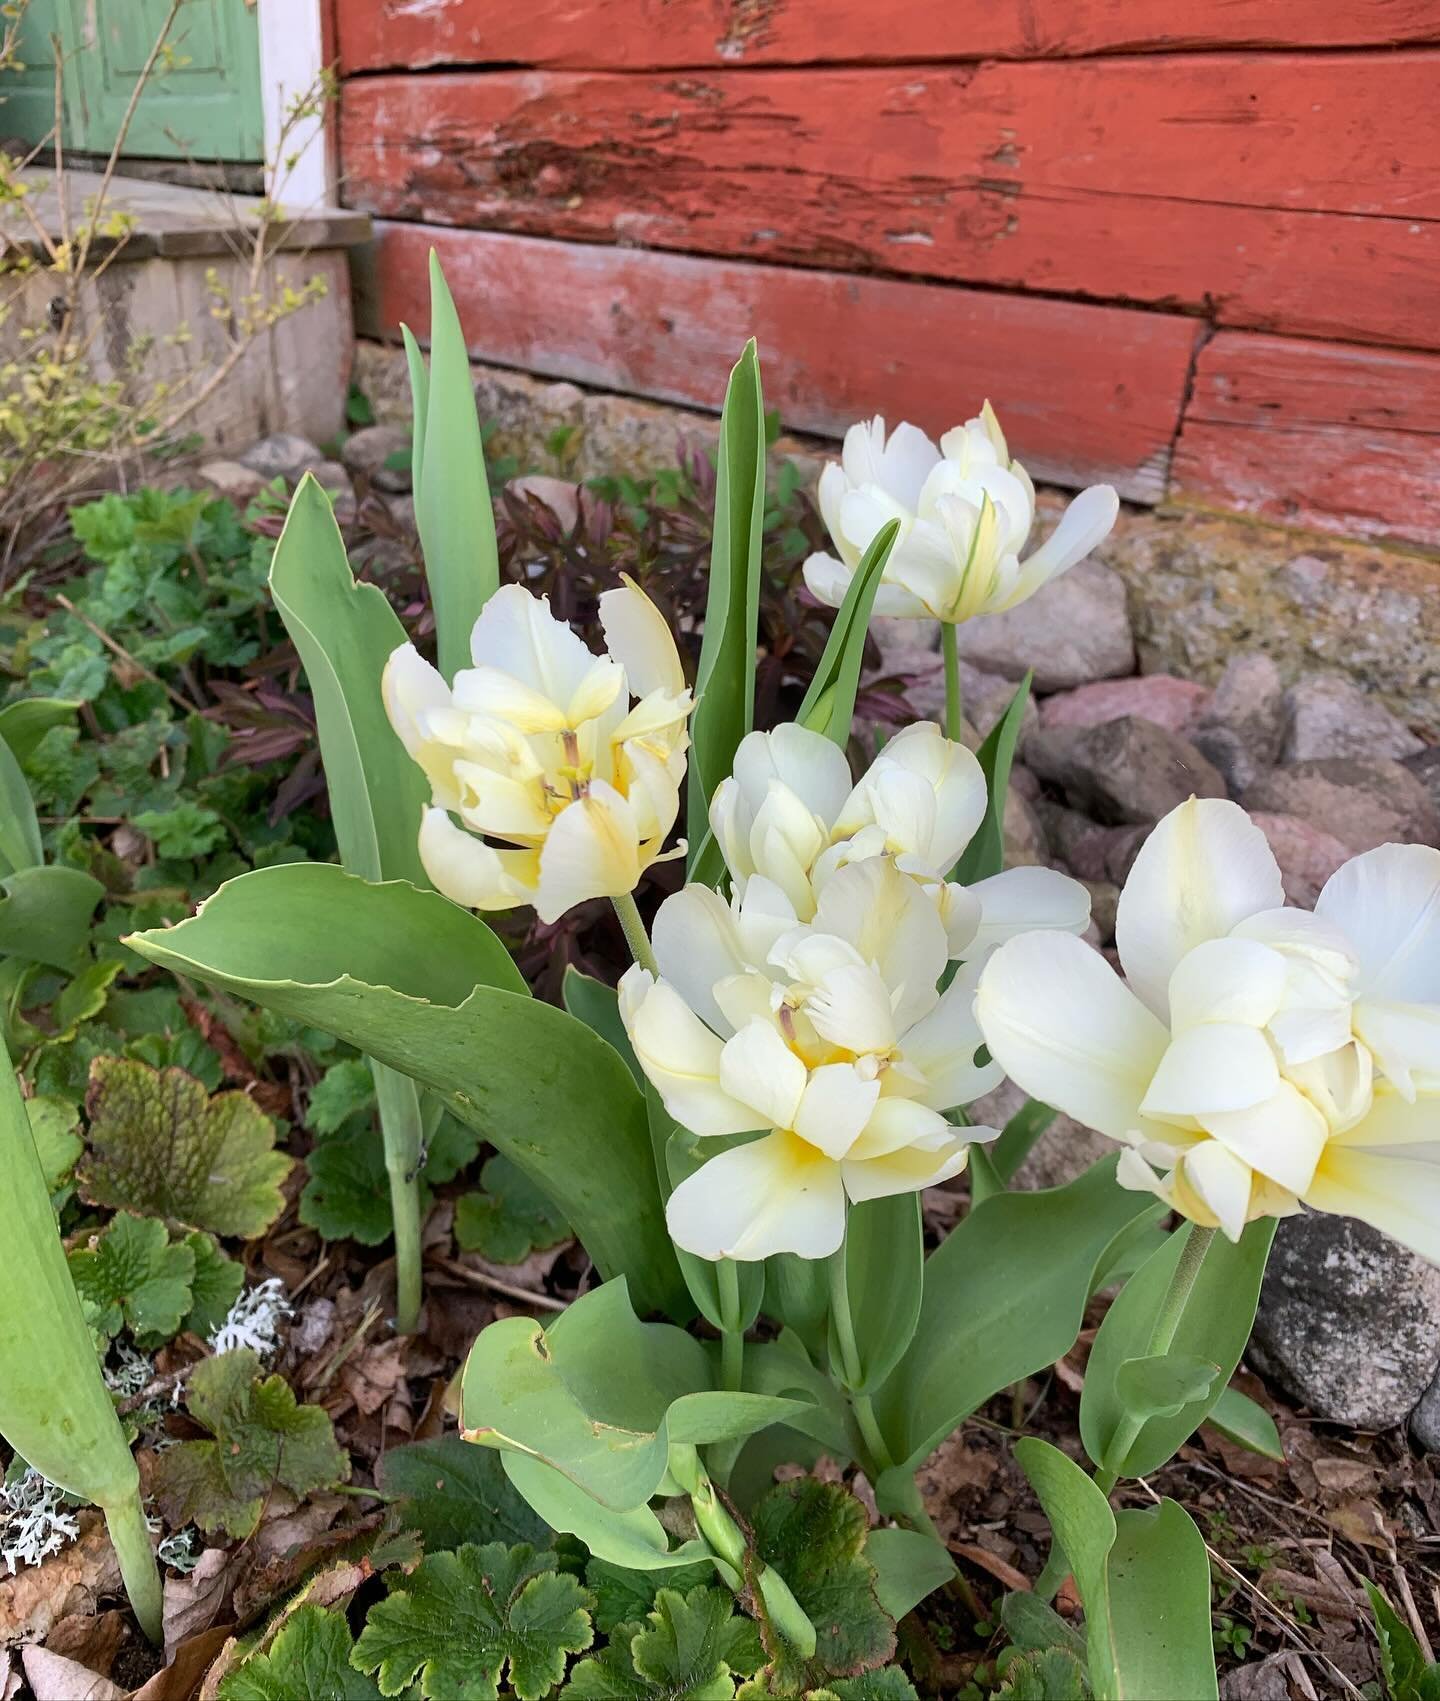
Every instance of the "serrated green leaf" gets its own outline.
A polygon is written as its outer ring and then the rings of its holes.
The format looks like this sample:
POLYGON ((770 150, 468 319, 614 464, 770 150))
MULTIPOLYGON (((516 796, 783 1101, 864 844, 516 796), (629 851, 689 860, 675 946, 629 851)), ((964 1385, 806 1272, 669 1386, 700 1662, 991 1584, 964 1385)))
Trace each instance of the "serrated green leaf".
POLYGON ((163 1451, 157 1463, 156 1495, 172 1525, 193 1521, 209 1534, 221 1529, 237 1537, 249 1536, 259 1518, 265 1498, 279 1485, 301 1497, 348 1479, 349 1459, 336 1442, 330 1417, 320 1407, 298 1404, 293 1392, 279 1375, 259 1378, 260 1361, 253 1351, 241 1349, 201 1361, 192 1372, 186 1396, 189 1414, 216 1438, 212 1441, 187 1441, 163 1451))
POLYGON ((363 1111, 374 1112, 375 1104, 374 1084, 369 1067, 362 1058, 346 1058, 330 1066, 310 1092, 306 1116, 306 1126, 319 1136, 332 1136, 353 1116, 363 1111))
POLYGON ((654 1607, 643 1620, 620 1624, 612 1631, 610 1644, 600 1655, 577 1664, 562 1694, 578 1701, 733 1701, 736 1674, 747 1677, 763 1663, 764 1653, 754 1622, 737 1614, 733 1595, 704 1585, 685 1593, 670 1587, 659 1589, 654 1607))
POLYGON ((1085 1701, 1089 1694, 1081 1664, 1071 1652, 1060 1648, 1051 1648, 1023 1655, 1006 1666, 1004 1683, 995 1691, 996 1697, 1009 1697, 1011 1701, 1085 1701))
POLYGON ((452 1436, 387 1449, 379 1461, 380 1485, 386 1494, 398 1497, 403 1526, 418 1531, 428 1551, 499 1541, 545 1544, 550 1532, 508 1481, 499 1453, 452 1436))
POLYGON ((63 725, 71 721, 81 705, 77 699, 26 698, 0 708, 0 736, 23 767, 40 741, 52 727, 63 725))
POLYGON ((329 1241, 352 1239, 363 1245, 379 1245, 393 1233, 393 1216, 389 1184, 381 1141, 373 1126, 333 1135, 317 1142, 305 1159, 308 1179, 299 1199, 299 1220, 329 1241))
POLYGON ((191 1286, 195 1271, 195 1254, 187 1244, 170 1245, 165 1223, 122 1213, 86 1247, 68 1254, 69 1269, 88 1321, 100 1333, 112 1337, 127 1325, 139 1342, 157 1344, 174 1336, 192 1303, 191 1286))
POLYGON ((371 1678, 349 1664, 353 1643, 344 1614, 308 1604, 293 1613, 268 1649, 252 1655, 222 1678, 217 1688, 220 1701, 323 1701, 379 1701, 380 1692, 371 1678))
POLYGON ((1002 872, 1004 858, 1003 822, 1011 768, 1033 676, 1027 671, 1005 712, 992 728, 976 754, 986 780, 988 803, 982 823, 962 854, 950 878, 968 886, 1002 872))
POLYGON ((155 1214, 221 1235, 258 1236, 274 1222, 284 1205, 280 1186, 292 1167, 290 1158, 274 1149, 275 1127, 245 1092, 231 1091, 211 1097, 201 1082, 177 1067, 160 1071, 133 1059, 98 1058, 92 1063, 87 1101, 89 1151, 78 1172, 82 1193, 91 1203, 155 1214))
MULTIPOLYGON (((888 1666, 855 1677, 835 1679, 819 1689, 807 1689, 797 1701, 920 1701, 915 1688, 901 1668, 888 1666)), ((797 1698, 794 1689, 773 1687, 769 1676, 763 1675, 744 1684, 737 1690, 736 1701, 770 1701, 778 1697, 797 1698)))
POLYGON ((763 1632, 775 1680, 792 1688, 817 1685, 836 1677, 853 1676, 886 1663, 895 1649, 895 1626, 876 1598, 876 1571, 865 1555, 868 1520, 864 1507, 840 1485, 806 1477, 777 1485, 757 1504, 752 1521, 755 1555, 780 1573, 817 1632, 816 1654, 806 1661, 768 1624, 763 1632))
POLYGON ((1222 1392, 1212 1408, 1206 1421, 1231 1441, 1256 1453, 1283 1463, 1285 1456, 1278 1430, 1270 1414, 1239 1390, 1229 1386, 1222 1392))
POLYGON ((495 1543, 428 1556, 409 1577, 390 1578, 392 1594, 372 1608, 351 1659, 358 1669, 376 1674, 383 1695, 396 1696, 417 1680, 425 1701, 497 1701, 502 1671, 520 1701, 540 1701, 564 1676, 567 1655, 588 1649, 593 1639, 588 1594, 572 1575, 557 1573, 555 1553, 495 1543))
POLYGON ((499 1153, 488 1160, 480 1173, 484 1191, 466 1194, 456 1202, 454 1228, 458 1244, 464 1251, 477 1253, 496 1264, 517 1264, 536 1251, 553 1247, 570 1238, 571 1228, 559 1211, 521 1170, 499 1153))
POLYGON ((1029 1592, 1017 1591, 1004 1597, 1001 1608, 1001 1621, 1013 1644, 1024 1652, 1034 1652, 1056 1647, 1069 1651, 1078 1659, 1083 1659, 1085 1652, 1085 1638, 1050 1606, 1029 1592))
POLYGON ((604 1635, 610 1636, 617 1626, 628 1621, 643 1621, 654 1608, 658 1592, 664 1587, 684 1593, 713 1584, 715 1576, 714 1564, 705 1559, 693 1565, 664 1572, 631 1570, 592 1556, 586 1563, 585 1581, 594 1599, 593 1615, 597 1629, 604 1635))
POLYGON ((194 1273, 191 1290, 191 1307, 181 1327, 207 1339, 224 1321, 244 1285, 244 1268, 239 1262, 226 1256, 209 1234, 194 1231, 184 1241, 194 1255, 194 1273))

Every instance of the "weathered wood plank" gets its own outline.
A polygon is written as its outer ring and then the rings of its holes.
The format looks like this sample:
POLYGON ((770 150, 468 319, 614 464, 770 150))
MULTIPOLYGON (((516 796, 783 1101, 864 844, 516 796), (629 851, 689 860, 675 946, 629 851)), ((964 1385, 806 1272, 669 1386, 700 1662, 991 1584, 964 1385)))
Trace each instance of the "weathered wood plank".
POLYGON ((1174 460, 1176 493, 1286 522, 1355 535, 1397 539, 1440 547, 1440 356, 1227 332, 1218 335, 1202 349, 1174 460))
POLYGON ((937 4, 935 0, 891 0, 881 9, 870 0, 610 0, 533 0, 520 8, 485 0, 339 0, 340 45, 344 72, 496 63, 593 69, 701 68, 726 64, 780 65, 1060 57, 1119 52, 1149 53, 1208 48, 1392 45, 1440 40, 1440 2, 1429 0, 1204 0, 996 0, 991 4, 937 4))
POLYGON ((1440 51, 1248 55, 1013 64, 932 70, 730 71, 694 76, 514 72, 353 79, 344 86, 342 140, 347 196, 359 207, 392 217, 850 270, 869 270, 1205 311, 1223 323, 1421 346, 1440 346, 1434 279, 1440 274, 1440 51))
POLYGON ((1131 499, 1154 502, 1162 493, 1198 324, 1180 316, 895 281, 401 224, 380 224, 373 277, 361 293, 360 326, 371 334, 393 335, 401 319, 423 333, 429 321, 425 258, 432 242, 440 253, 475 358, 615 390, 718 410, 728 371, 748 335, 759 338, 767 399, 790 429, 837 437, 855 419, 878 411, 941 431, 994 400, 1017 451, 1037 477, 1072 486, 1107 479, 1131 499))

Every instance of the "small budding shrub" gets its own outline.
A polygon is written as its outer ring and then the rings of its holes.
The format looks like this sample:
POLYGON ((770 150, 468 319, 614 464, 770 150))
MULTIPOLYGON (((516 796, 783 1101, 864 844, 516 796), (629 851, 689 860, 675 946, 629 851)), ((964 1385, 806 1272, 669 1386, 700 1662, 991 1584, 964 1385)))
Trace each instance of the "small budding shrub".
MULTIPOLYGON (((385 1478, 446 1550, 392 1570, 362 1629, 307 1604, 224 1680, 226 1697, 346 1682, 345 1693, 647 1695, 904 1699, 915 1692, 894 1663, 897 1621, 955 1574, 916 1485, 916 1468, 970 1413, 1070 1350, 1097 1289, 1120 1286, 1091 1349, 1080 1413, 1085 1466, 1034 1436, 1014 1448, 1053 1529, 1045 1572, 1001 1612, 1010 1643, 992 1673, 1003 1695, 1217 1696, 1209 1560, 1200 1530, 1176 1501, 1116 1509, 1115 1484, 1158 1471, 1211 1415, 1237 1441, 1274 1452, 1274 1425, 1228 1382, 1244 1351, 1277 1218, 1303 1208, 1351 1213, 1439 1259, 1440 850, 1385 845, 1341 869, 1311 914, 1288 907, 1264 836, 1233 803, 1190 800, 1159 824, 1137 858, 1118 907, 1119 975, 1084 942, 1088 893, 1058 872, 1002 866, 1004 798, 1029 681, 974 755, 963 742, 955 627, 1013 606, 1085 556, 1115 522, 1115 492, 1085 490, 1035 549, 1033 489, 989 406, 935 443, 911 425, 857 424, 819 492, 834 551, 810 556, 805 582, 835 616, 792 720, 755 730, 767 433, 755 345, 734 366, 723 414, 704 635, 690 667, 656 602, 628 575, 598 589, 598 650, 529 585, 503 584, 463 336, 439 267, 432 263, 431 361, 410 337, 416 510, 435 621, 433 660, 410 642, 382 592, 353 578, 328 500, 312 479, 298 489, 269 578, 312 690, 341 863, 284 862, 232 878, 190 919, 127 937, 141 957, 353 1046, 320 1097, 335 1140, 374 1083, 396 1239, 398 1328, 412 1328, 420 1305, 425 1166, 443 1116, 497 1148, 456 1222, 464 1244, 516 1258, 574 1228, 598 1280, 552 1322, 507 1316, 479 1335, 459 1381, 461 1439, 385 1478), (857 771, 847 756, 869 622, 876 612, 943 623, 946 723, 904 725, 857 771), (485 916, 530 909, 547 925, 596 899, 612 903, 634 959, 616 988, 571 971, 561 1009, 536 999, 485 916), (1113 1139, 1116 1151, 1061 1188, 1027 1194, 1010 1183, 1056 1108, 1113 1139), (970 1208, 927 1257, 920 1194, 968 1170, 970 1208), (453 1484, 469 1479, 509 1506, 507 1540, 469 1539, 453 1484), (833 1484, 776 1470, 824 1457, 866 1473, 881 1525, 833 1484), (1033 1098, 1002 1130, 966 1112, 1007 1076, 1033 1098), (684 878, 647 920, 635 898, 651 869, 675 862, 684 878), (1068 1576, 1083 1607, 1083 1632, 1047 1606, 1068 1576)), ((180 1509, 243 1532, 270 1482, 334 1483, 343 1472, 322 1413, 286 1401, 250 1358, 220 1388, 196 1373, 190 1412, 212 1437, 170 1450, 162 1486, 180 1509)), ((190 1244, 148 1248, 153 1284, 138 1296, 111 1292, 97 1246, 85 1290, 103 1328, 143 1332, 194 1301, 190 1244)), ((200 1093, 195 1127, 253 1141, 256 1198, 273 1185, 268 1147, 200 1093)), ((341 1210, 339 1164, 306 1209, 341 1210)))

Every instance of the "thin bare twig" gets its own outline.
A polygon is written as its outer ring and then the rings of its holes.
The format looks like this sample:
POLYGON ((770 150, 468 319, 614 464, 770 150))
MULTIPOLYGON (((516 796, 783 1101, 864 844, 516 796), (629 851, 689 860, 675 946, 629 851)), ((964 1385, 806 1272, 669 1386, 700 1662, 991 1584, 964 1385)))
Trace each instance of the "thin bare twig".
POLYGON ((432 1264, 461 1279, 522 1303, 553 1312, 562 1312, 568 1309, 568 1302, 508 1282, 450 1259, 436 1257, 429 1260, 432 1264))
POLYGON ((56 592, 53 600, 84 625, 113 653, 142 676, 161 687, 174 703, 188 714, 203 715, 203 710, 176 691, 155 673, 141 663, 116 640, 81 610, 65 594, 56 592))

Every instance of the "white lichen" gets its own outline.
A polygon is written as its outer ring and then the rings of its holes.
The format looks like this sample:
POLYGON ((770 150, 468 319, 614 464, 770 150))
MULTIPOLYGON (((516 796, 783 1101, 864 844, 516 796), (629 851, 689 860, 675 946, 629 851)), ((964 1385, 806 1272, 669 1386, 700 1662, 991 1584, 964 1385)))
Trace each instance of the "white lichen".
POLYGON ((280 1345, 279 1330, 282 1324, 294 1315, 294 1309, 285 1297, 283 1282, 273 1276, 239 1295, 224 1320, 209 1337, 209 1344, 217 1355, 245 1348, 253 1349, 263 1360, 277 1351, 280 1345))
POLYGON ((36 1565, 58 1551, 79 1534, 79 1521, 63 1491, 30 1466, 20 1476, 0 1488, 0 1559, 12 1577, 19 1567, 36 1565))
POLYGON ((152 1359, 120 1341, 113 1343, 108 1361, 101 1366, 107 1388, 120 1399, 130 1398, 141 1393, 155 1379, 155 1367, 152 1359))
POLYGON ((204 1550, 194 1526, 186 1526, 160 1541, 156 1550, 158 1560, 182 1575, 188 1575, 196 1566, 204 1550))

